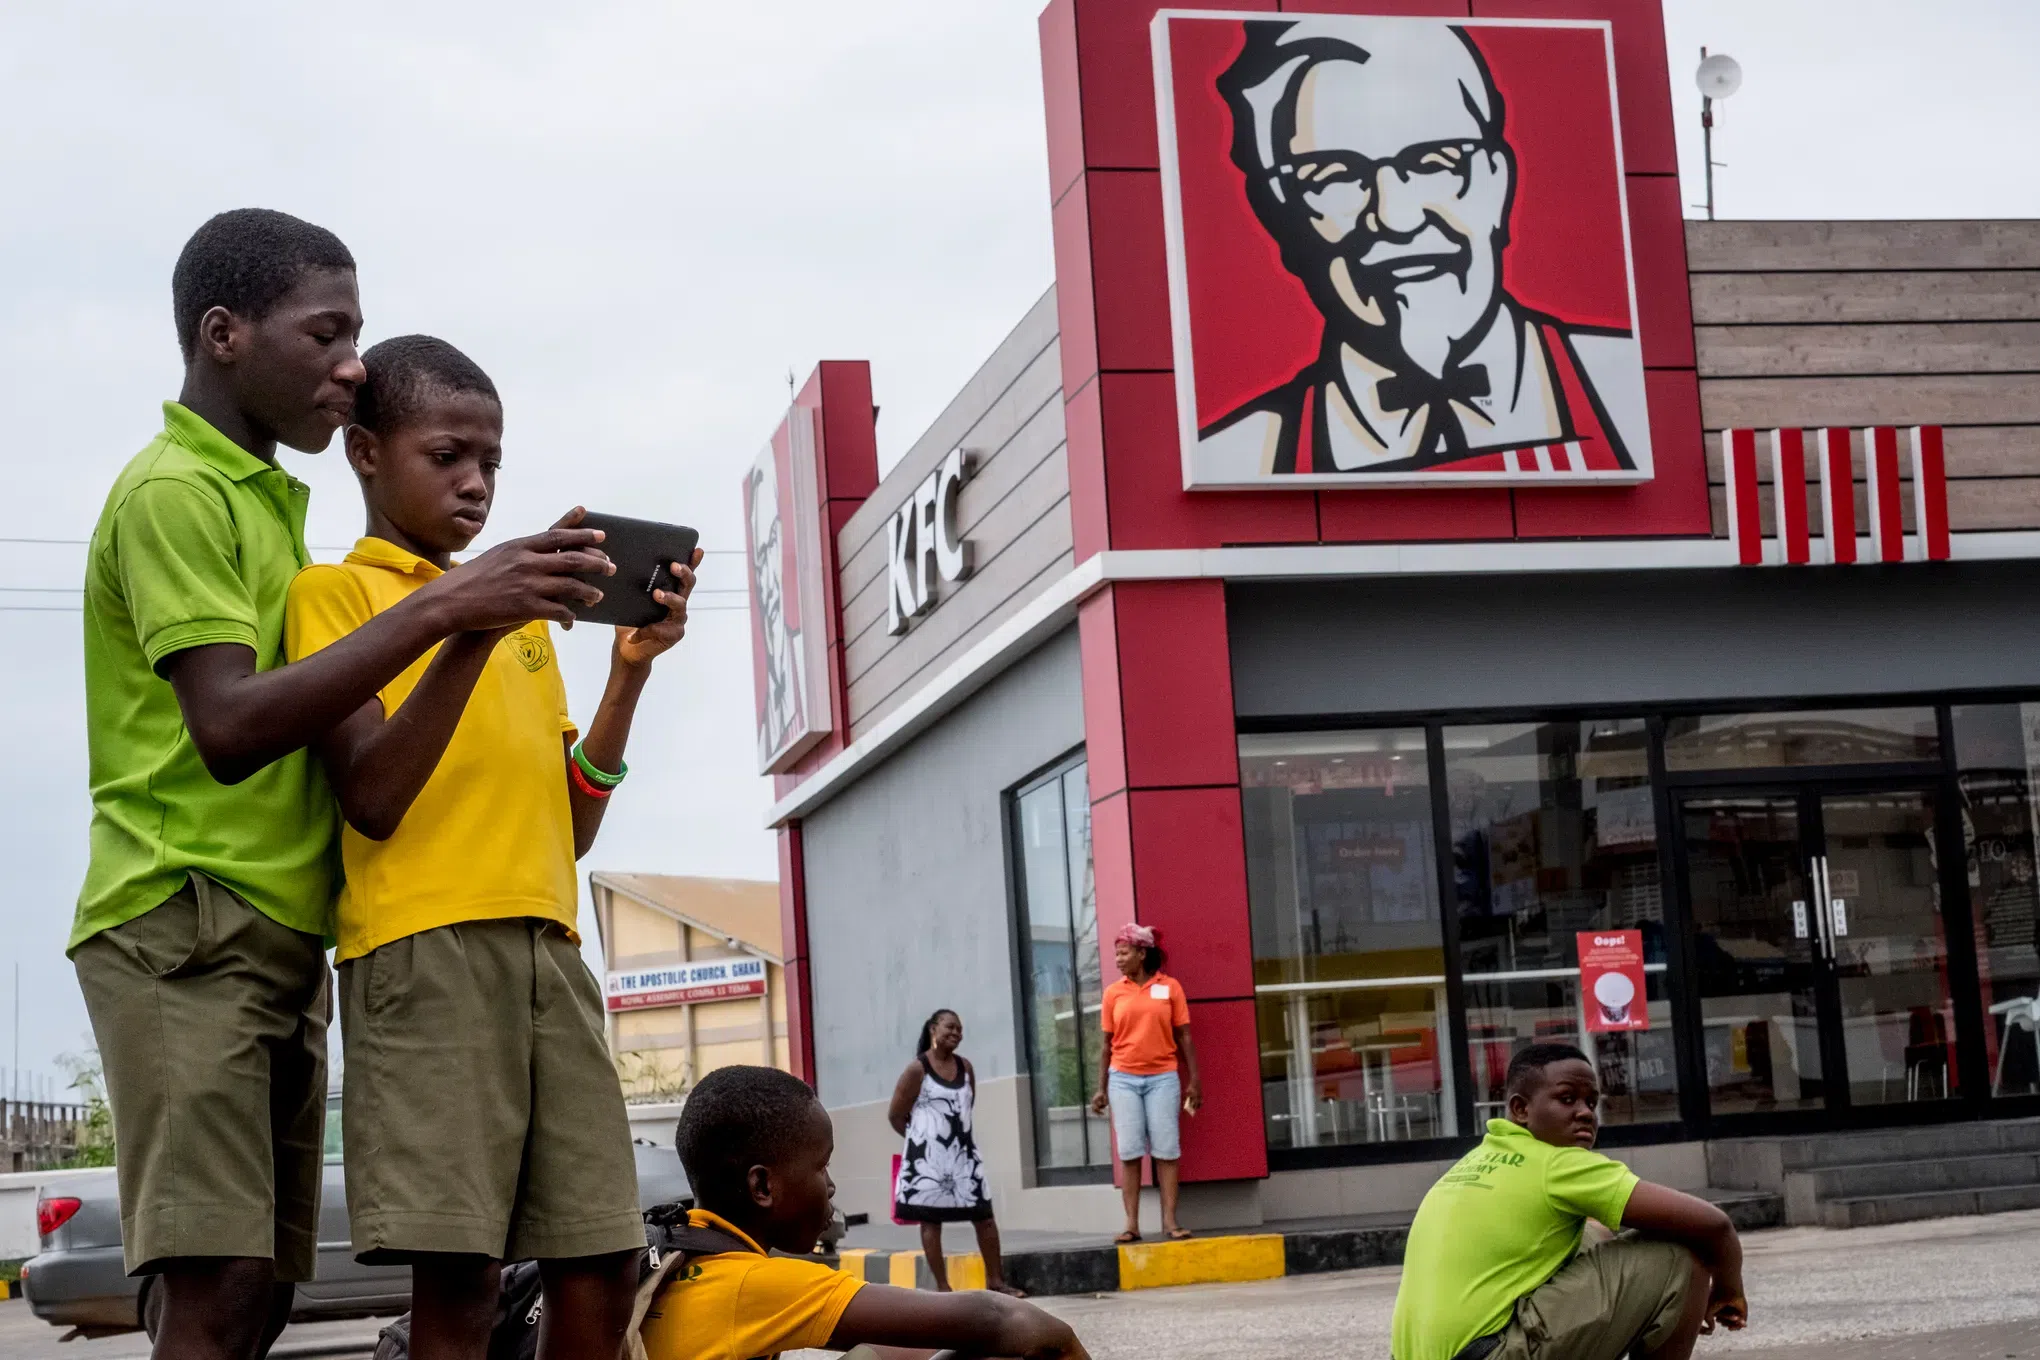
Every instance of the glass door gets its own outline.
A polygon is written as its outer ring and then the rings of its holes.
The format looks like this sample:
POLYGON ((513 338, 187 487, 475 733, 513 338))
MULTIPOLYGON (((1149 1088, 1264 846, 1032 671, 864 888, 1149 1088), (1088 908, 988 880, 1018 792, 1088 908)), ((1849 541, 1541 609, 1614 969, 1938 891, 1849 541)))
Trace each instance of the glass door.
POLYGON ((1824 980, 1812 912, 1807 828, 1799 792, 1691 796, 1679 802, 1677 820, 1683 840, 1687 899, 1693 940, 1692 973, 1699 1004, 1702 1059, 1710 1113, 1715 1116, 1821 1110, 1829 1103, 1830 1089, 1820 1021, 1824 980))
POLYGON ((1955 1030, 1935 840, 1935 797, 1923 788, 1820 789, 1802 787, 1751 793, 1697 793, 1678 800, 1708 1107, 1713 1116, 1801 1113, 1951 1100, 1958 1094, 1955 1030))
POLYGON ((1888 1105, 1951 1100, 1957 1093, 1956 1030, 1934 834, 1935 800, 1924 790, 1888 790, 1817 795, 1821 837, 1813 897, 1833 979, 1850 1105, 1888 1105))

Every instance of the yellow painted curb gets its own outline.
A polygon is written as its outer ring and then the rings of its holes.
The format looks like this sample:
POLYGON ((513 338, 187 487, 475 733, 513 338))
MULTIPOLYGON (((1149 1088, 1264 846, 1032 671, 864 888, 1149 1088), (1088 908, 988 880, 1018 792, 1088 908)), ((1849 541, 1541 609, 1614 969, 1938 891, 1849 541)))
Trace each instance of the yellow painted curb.
POLYGON ((1280 1234, 1222 1236, 1184 1241, 1130 1244, 1119 1247, 1120 1289, 1125 1290, 1281 1278, 1285 1273, 1284 1240, 1280 1234))
POLYGON ((980 1253, 973 1252, 946 1254, 945 1265, 950 1287, 956 1291, 982 1290, 986 1287, 984 1262, 980 1253))
POLYGON ((918 1283, 916 1268, 921 1258, 920 1252, 905 1251, 892 1253, 888 1259, 888 1283, 893 1286, 910 1289, 916 1288, 918 1283))
POLYGON ((866 1259, 875 1253, 873 1248, 854 1248, 841 1250, 838 1254, 838 1262, 837 1269, 842 1273, 849 1274, 859 1279, 866 1279, 866 1259))

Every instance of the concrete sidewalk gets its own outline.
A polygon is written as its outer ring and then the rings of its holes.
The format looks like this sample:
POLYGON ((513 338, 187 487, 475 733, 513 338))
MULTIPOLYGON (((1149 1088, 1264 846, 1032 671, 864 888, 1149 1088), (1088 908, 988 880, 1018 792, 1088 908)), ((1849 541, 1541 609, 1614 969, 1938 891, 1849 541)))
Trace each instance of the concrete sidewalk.
MULTIPOLYGON (((1123 1247, 1097 1235, 1028 1231, 1000 1232, 1007 1282, 1035 1296, 1072 1295, 1201 1284, 1234 1283, 1401 1264, 1411 1215, 1386 1214, 1265 1224, 1239 1233, 1206 1232, 1176 1243, 1154 1234, 1123 1247)), ((933 1289, 933 1277, 922 1254, 918 1227, 887 1222, 854 1226, 841 1244, 840 1266, 869 1282, 933 1289)), ((947 1224, 944 1235, 946 1267, 953 1288, 981 1288, 985 1282, 984 1263, 976 1250, 954 1250, 976 1242, 969 1223, 947 1224)), ((1744 1232, 1775 1225, 1780 1219, 1780 1201, 1773 1195, 1711 1191, 1744 1232)))

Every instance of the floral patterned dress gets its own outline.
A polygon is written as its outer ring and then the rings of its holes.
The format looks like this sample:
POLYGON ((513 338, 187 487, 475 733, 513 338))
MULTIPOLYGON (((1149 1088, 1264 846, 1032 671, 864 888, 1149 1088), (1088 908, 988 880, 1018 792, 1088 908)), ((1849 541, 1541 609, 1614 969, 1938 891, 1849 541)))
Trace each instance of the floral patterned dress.
POLYGON ((977 1221, 993 1217, 981 1159, 973 1137, 973 1096, 968 1069, 959 1057, 955 1083, 943 1081, 924 1054, 919 1058, 924 1072, 921 1089, 910 1116, 896 1190, 895 1216, 904 1221, 925 1222, 977 1221))

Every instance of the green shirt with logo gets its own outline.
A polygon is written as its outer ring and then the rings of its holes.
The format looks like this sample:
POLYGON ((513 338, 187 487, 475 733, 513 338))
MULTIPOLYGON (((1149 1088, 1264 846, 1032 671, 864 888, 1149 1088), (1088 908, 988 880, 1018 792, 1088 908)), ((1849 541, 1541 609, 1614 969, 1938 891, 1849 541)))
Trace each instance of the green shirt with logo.
POLYGON ((1450 1360, 1470 1341, 1500 1331, 1510 1320, 1516 1300, 1540 1287, 1579 1250, 1584 1222, 1590 1218, 1617 1229, 1638 1177, 1619 1162, 1585 1148, 1542 1143, 1522 1126, 1500 1119, 1489 1121, 1485 1139, 1430 1188, 1411 1226, 1392 1326, 1393 1360, 1450 1360))
POLYGON ((303 535, 309 490, 302 483, 238 446, 181 404, 165 402, 165 429, 119 474, 89 544, 84 600, 84 673, 93 814, 88 868, 68 946, 73 951, 93 935, 144 914, 177 892, 194 869, 214 879, 284 926, 312 934, 327 934, 336 880, 336 807, 322 773, 308 750, 293 752, 231 787, 215 781, 198 755, 174 693, 158 669, 177 651, 224 642, 250 647, 260 671, 284 665, 285 604, 291 579, 310 561, 303 535))

